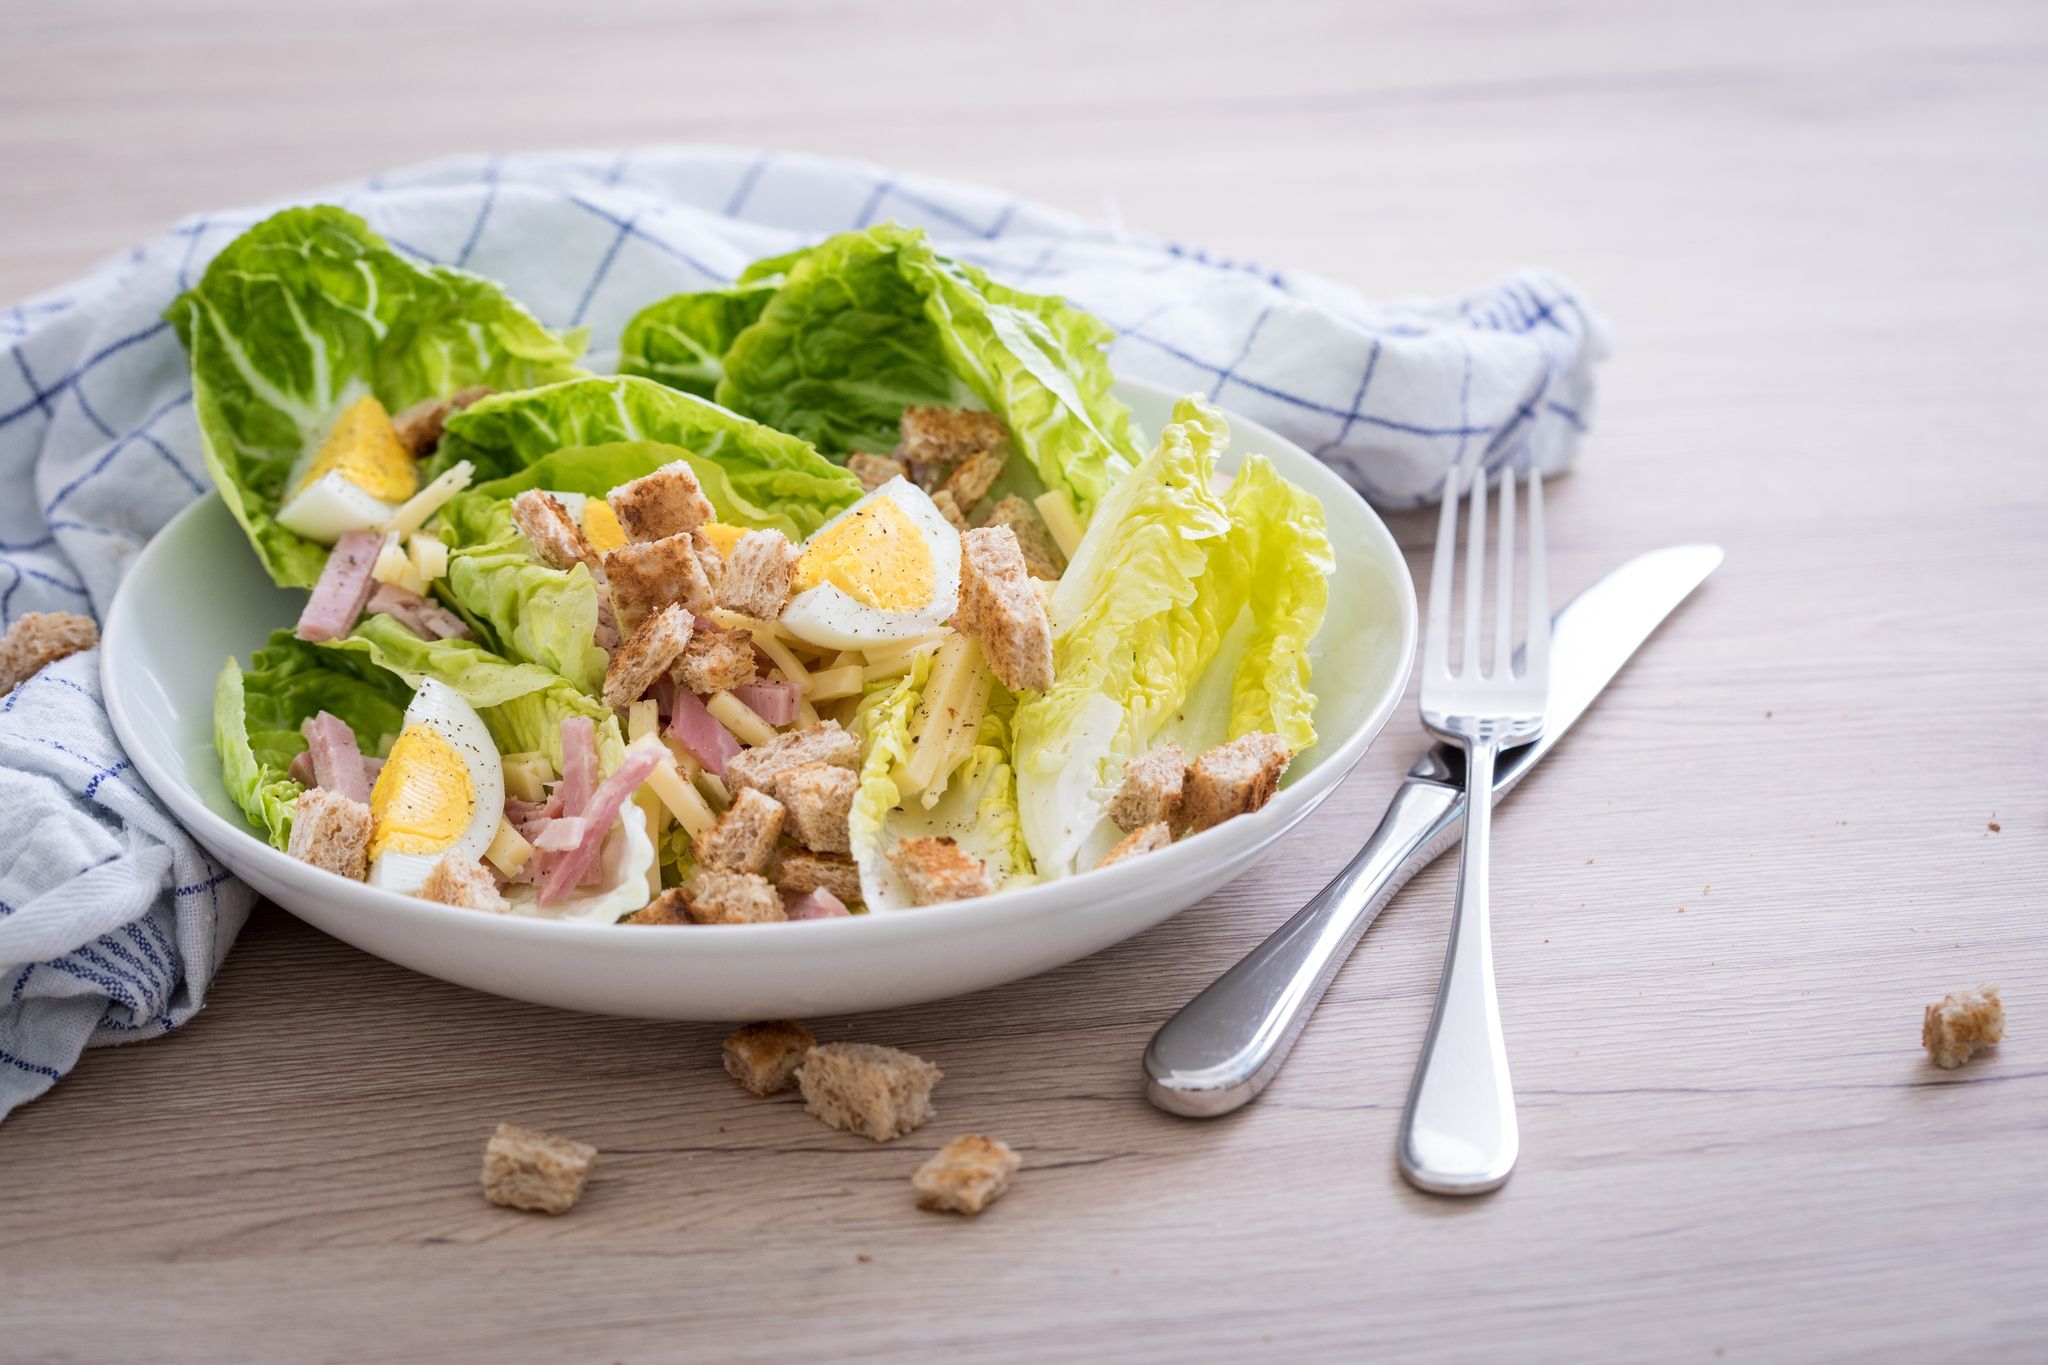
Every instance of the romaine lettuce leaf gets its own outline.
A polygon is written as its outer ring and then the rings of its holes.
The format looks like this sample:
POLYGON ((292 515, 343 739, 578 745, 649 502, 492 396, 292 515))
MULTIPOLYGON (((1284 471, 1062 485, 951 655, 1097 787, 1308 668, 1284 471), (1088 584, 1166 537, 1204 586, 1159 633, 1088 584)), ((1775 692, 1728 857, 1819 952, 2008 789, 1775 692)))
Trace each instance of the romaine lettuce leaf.
POLYGON ((195 407, 204 457, 215 482, 273 579, 286 586, 312 586, 329 551, 274 523, 290 475, 302 456, 319 443, 343 408, 368 391, 392 411, 475 384, 514 390, 576 376, 583 335, 551 333, 494 284, 456 269, 419 266, 393 250, 353 215, 332 206, 286 209, 246 231, 216 257, 197 284, 174 301, 167 313, 190 356, 195 407))
POLYGON ((1056 677, 1053 688, 1019 705, 1015 721, 1018 802, 1024 835, 1041 877, 1087 870, 1115 839, 1105 813, 1126 762, 1168 736, 1193 754, 1252 729, 1276 731, 1297 753, 1314 742, 1307 649, 1323 618, 1332 559, 1319 503, 1280 478, 1267 460, 1250 457, 1224 497, 1211 491, 1211 472, 1229 437, 1220 413, 1195 397, 1181 400, 1157 451, 1104 501, 1052 597, 1056 677))
POLYGON ((609 656, 594 643, 599 613, 597 584, 581 563, 561 572, 535 559, 530 544, 514 523, 510 502, 466 491, 443 508, 437 531, 449 550, 447 590, 461 609, 488 626, 501 651, 548 669, 587 695, 599 693, 609 656))
POLYGON ((859 786, 849 820, 850 841, 860 873, 865 903, 870 910, 908 908, 915 902, 885 856, 901 839, 928 836, 951 836, 967 854, 984 859, 997 890, 1029 885, 1036 877, 1019 818, 1014 774, 1010 762, 1006 715, 1011 709, 1008 693, 994 683, 995 698, 966 759, 951 774, 943 795, 928 809, 922 801, 903 802, 895 773, 911 757, 910 724, 932 668, 932 654, 920 654, 909 673, 871 692, 860 706, 855 724, 865 743, 859 786))
POLYGON ((288 847, 294 804, 304 788, 288 775, 289 764, 307 747, 299 726, 322 710, 346 720, 362 743, 374 747, 383 735, 398 733, 414 690, 395 675, 356 655, 328 650, 297 640, 289 631, 277 631, 246 668, 229 658, 217 680, 215 700, 215 739, 229 796, 276 848, 288 847))
POLYGON ((897 443, 899 417, 907 406, 980 404, 1003 418, 1025 460, 1045 487, 1065 490, 1083 515, 1138 461, 1127 410, 1114 397, 1104 350, 1113 335, 1105 325, 1056 298, 1026 294, 995 282, 982 271, 937 254, 923 232, 887 224, 834 237, 803 252, 755 265, 732 291, 682 296, 653 305, 629 326, 623 368, 698 391, 715 374, 718 402, 809 441, 838 459, 855 450, 888 451, 897 443), (736 331, 731 328, 751 311, 757 315, 736 331), (764 304, 759 291, 777 284, 764 304))
POLYGON ((506 498, 528 486, 598 493, 674 458, 687 457, 722 518, 747 519, 749 525, 778 527, 799 540, 863 494, 859 480, 823 458, 803 440, 755 422, 698 397, 645 379, 628 377, 578 379, 518 393, 495 395, 451 417, 432 467, 437 471, 462 458, 472 461, 483 484, 479 491, 506 498), (616 473, 624 475, 599 489, 596 484, 616 473), (580 474, 581 486, 565 481, 580 474))
POLYGON ((597 700, 581 692, 553 672, 536 664, 508 661, 470 640, 424 640, 390 617, 382 614, 364 618, 349 636, 319 647, 342 656, 357 655, 403 679, 408 695, 430 676, 450 686, 477 710, 501 753, 539 751, 559 770, 561 765, 560 722, 569 716, 586 716, 596 722, 601 770, 608 772, 619 764, 624 747, 616 715, 597 700))

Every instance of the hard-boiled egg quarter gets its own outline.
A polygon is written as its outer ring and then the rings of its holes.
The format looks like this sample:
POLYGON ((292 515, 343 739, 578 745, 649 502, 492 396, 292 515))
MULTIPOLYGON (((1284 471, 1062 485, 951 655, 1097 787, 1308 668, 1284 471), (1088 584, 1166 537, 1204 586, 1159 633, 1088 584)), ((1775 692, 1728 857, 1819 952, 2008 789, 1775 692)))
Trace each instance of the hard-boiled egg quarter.
POLYGON ((502 759, 479 715, 456 691, 437 680, 424 680, 405 712, 404 724, 373 787, 370 800, 372 819, 370 884, 410 894, 417 891, 437 862, 450 853, 468 862, 480 859, 497 832, 505 804, 502 759))
POLYGON ((805 544, 794 573, 794 593, 780 622, 795 637, 822 647, 846 650, 926 634, 946 624, 958 606, 961 556, 960 536, 923 490, 899 476, 882 485, 823 525, 805 544))

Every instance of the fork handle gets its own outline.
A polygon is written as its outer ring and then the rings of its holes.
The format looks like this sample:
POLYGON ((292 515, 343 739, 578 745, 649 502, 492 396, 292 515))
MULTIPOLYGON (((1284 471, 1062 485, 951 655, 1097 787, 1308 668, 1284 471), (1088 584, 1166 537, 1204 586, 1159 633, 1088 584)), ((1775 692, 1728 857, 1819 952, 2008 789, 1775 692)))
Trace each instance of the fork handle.
POLYGON ((1508 1179, 1518 1153, 1518 1127, 1497 999, 1491 948, 1488 875, 1492 799, 1498 742, 1484 738, 1466 741, 1468 803, 1455 912, 1434 1011, 1403 1116, 1398 1147, 1399 1168, 1411 1183, 1428 1192, 1461 1195, 1494 1190, 1508 1179))

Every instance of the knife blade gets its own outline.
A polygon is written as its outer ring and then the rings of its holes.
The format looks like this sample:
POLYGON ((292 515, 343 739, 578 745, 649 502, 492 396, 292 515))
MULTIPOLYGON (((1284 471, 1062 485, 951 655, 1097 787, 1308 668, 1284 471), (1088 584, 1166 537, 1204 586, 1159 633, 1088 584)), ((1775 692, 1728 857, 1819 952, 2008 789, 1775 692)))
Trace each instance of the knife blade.
MULTIPOLYGON (((1147 1097, 1158 1109, 1189 1117, 1216 1117, 1254 1100, 1277 1072, 1334 976, 1378 914, 1413 875, 1460 841, 1465 805, 1463 755, 1441 742, 1424 752, 1397 791, 1375 832, 1348 866, 1283 926, 1177 1013, 1154 1036, 1143 1055, 1147 1097)), ((1553 617, 1550 697, 1543 734, 1536 742, 1501 755, 1494 786, 1496 800, 1507 793, 1565 734, 1661 623, 1718 567, 1725 555, 1717 545, 1671 546, 1627 561, 1573 599, 1553 617)))

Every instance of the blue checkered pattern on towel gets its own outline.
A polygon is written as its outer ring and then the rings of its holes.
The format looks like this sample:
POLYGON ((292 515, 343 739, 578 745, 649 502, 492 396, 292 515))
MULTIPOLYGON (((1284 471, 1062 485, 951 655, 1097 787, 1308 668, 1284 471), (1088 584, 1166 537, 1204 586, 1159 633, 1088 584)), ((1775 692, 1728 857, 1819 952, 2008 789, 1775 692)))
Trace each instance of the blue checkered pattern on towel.
MULTIPOLYGON (((349 205, 405 253, 496 277, 550 326, 589 325, 602 369, 631 313, 658 296, 727 282, 750 260, 835 231, 890 219, 927 228, 944 249, 1024 288, 1063 295, 1114 326, 1117 372, 1205 394, 1314 450, 1383 508, 1425 504, 1458 458, 1558 470, 1571 460, 1591 409, 1593 364, 1605 353, 1605 330, 1566 283, 1541 272, 1520 272, 1466 298, 1376 306, 1331 283, 1075 218, 994 190, 897 173, 861 163, 727 149, 673 148, 628 152, 476 157, 440 162, 298 197, 349 205)), ((171 823, 128 766, 106 724, 91 653, 57 664, 0 703, 0 1116, 56 1082, 86 1046, 156 1036, 193 1014, 254 898, 171 823)), ((34 609, 100 613, 136 550, 180 507, 206 490, 182 353, 161 312, 215 252, 268 208, 194 217, 68 286, 0 314, 0 625, 34 609)))

